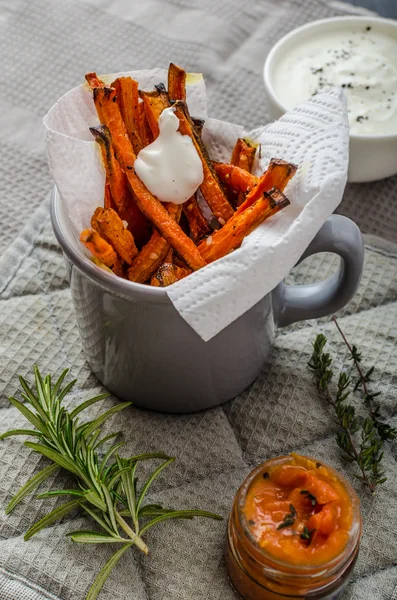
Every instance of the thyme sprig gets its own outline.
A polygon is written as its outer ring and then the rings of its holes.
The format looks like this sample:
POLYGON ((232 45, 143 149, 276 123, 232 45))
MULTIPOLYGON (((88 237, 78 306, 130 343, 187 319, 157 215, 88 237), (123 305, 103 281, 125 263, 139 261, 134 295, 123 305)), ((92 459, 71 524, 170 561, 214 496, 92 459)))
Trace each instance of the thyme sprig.
POLYGON ((0 439, 15 435, 33 436, 37 441, 26 441, 25 446, 53 461, 21 488, 7 506, 6 513, 11 512, 18 503, 62 467, 72 475, 77 485, 72 489, 59 489, 40 494, 38 498, 58 497, 68 496, 68 501, 57 507, 28 529, 24 537, 26 541, 44 528, 59 520, 76 509, 83 510, 102 531, 80 530, 66 534, 73 542, 95 544, 109 543, 118 545, 117 550, 98 574, 87 595, 87 600, 95 600, 106 579, 123 554, 134 546, 147 555, 148 548, 142 536, 152 527, 167 519, 190 519, 197 517, 221 519, 219 515, 207 511, 166 508, 159 504, 144 503, 152 482, 176 459, 162 452, 144 453, 123 459, 118 452, 125 442, 107 444, 118 436, 120 432, 114 433, 101 437, 101 426, 113 415, 129 406, 129 402, 119 403, 92 420, 79 423, 80 413, 95 403, 105 399, 110 394, 102 394, 85 401, 69 412, 63 405, 63 400, 75 384, 75 380, 62 387, 68 368, 63 372, 54 385, 49 374, 44 379, 35 365, 35 391, 23 377, 19 377, 24 403, 11 396, 10 401, 25 417, 35 429, 15 429, 0 435, 0 439), (142 460, 161 460, 160 464, 153 470, 144 483, 138 486, 137 469, 142 460))
MULTIPOLYGON (((369 415, 363 420, 357 417, 355 407, 345 402, 351 393, 351 378, 345 371, 341 371, 338 376, 336 392, 335 397, 330 390, 330 384, 334 374, 332 367, 333 362, 330 354, 324 351, 327 340, 323 334, 318 334, 313 344, 313 353, 308 365, 315 373, 318 389, 326 400, 334 409, 337 423, 340 429, 336 438, 338 445, 343 451, 348 461, 356 463, 361 473, 360 475, 354 475, 374 494, 377 485, 380 485, 386 481, 385 473, 382 467, 383 451, 383 441, 387 439, 394 439, 396 432, 386 424, 378 420, 380 414, 379 407, 374 407, 373 400, 379 393, 369 394, 366 385, 375 368, 371 368, 364 376, 360 366, 359 374, 359 385, 355 384, 354 391, 365 382, 364 395, 369 408, 369 415), (358 447, 355 441, 356 435, 361 429, 361 441, 358 447)), ((361 356, 356 347, 348 344, 353 362, 357 368, 361 360, 361 356)), ((334 317, 335 322, 340 333, 342 332, 334 317)), ((348 343, 343 333, 344 342, 348 343)))
POLYGON ((381 420, 380 407, 374 403, 374 399, 380 395, 381 391, 371 392, 368 387, 368 383, 371 382, 371 377, 374 371, 374 365, 365 373, 361 367, 362 354, 358 350, 356 346, 350 344, 340 326, 335 316, 333 316, 332 319, 336 326, 342 338, 350 353, 350 358, 353 362, 358 373, 358 378, 354 386, 354 391, 361 389, 363 402, 367 403, 368 405, 370 416, 377 431, 382 441, 391 441, 395 439, 397 435, 397 430, 381 420))

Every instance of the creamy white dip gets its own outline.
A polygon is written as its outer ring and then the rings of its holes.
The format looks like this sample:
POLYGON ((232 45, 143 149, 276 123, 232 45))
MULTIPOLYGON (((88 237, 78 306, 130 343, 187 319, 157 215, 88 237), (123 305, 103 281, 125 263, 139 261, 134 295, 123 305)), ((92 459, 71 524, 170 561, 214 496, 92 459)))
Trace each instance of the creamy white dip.
POLYGON ((308 32, 307 37, 303 40, 284 57, 280 59, 275 69, 274 78, 275 91, 281 102, 289 110, 317 93, 333 86, 341 86, 346 93, 351 133, 371 135, 397 133, 397 39, 378 30, 376 26, 364 25, 352 27, 351 31, 344 29, 326 32, 308 32))
POLYGON ((152 143, 140 151, 134 164, 135 172, 151 193, 155 195, 160 201, 181 204, 190 198, 196 191, 203 181, 203 169, 201 160, 191 138, 178 132, 179 120, 174 113, 173 107, 163 110, 159 119, 159 135, 152 143))

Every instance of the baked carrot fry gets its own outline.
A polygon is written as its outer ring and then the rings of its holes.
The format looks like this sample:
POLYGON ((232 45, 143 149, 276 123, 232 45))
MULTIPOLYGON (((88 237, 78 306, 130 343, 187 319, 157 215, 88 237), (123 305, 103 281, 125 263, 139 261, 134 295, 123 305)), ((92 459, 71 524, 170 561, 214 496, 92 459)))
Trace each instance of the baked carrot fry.
POLYGON ((105 208, 115 208, 121 218, 128 222, 128 228, 139 246, 144 245, 148 240, 150 235, 149 226, 149 222, 136 205, 133 196, 129 187, 127 178, 115 157, 110 130, 104 125, 89 129, 101 148, 102 156, 107 175, 107 181, 109 185, 110 193, 113 203, 109 205, 105 205, 105 208))
POLYGON ((91 127, 90 130, 100 147, 110 189, 111 195, 118 211, 122 211, 126 208, 130 194, 127 179, 125 173, 121 168, 115 157, 111 141, 111 137, 109 129, 104 124, 97 127, 91 127))
POLYGON ((114 208, 114 203, 111 195, 109 183, 107 178, 105 185, 104 198, 104 208, 114 208))
POLYGON ((123 276, 123 272, 121 264, 115 251, 111 245, 107 241, 103 239, 97 231, 93 229, 85 229, 80 236, 80 241, 89 249, 92 254, 115 273, 116 275, 123 276))
POLYGON ((158 85, 155 91, 151 92, 140 92, 140 95, 143 101, 145 109, 145 112, 150 129, 154 139, 158 138, 159 132, 158 120, 163 110, 170 106, 169 98, 164 86, 158 85))
POLYGON ((239 246, 245 237, 257 227, 265 220, 290 204, 289 200, 284 196, 280 190, 273 188, 269 193, 263 192, 261 196, 255 203, 240 214, 235 214, 224 227, 215 232, 198 246, 200 252, 207 263, 213 262, 239 246))
MULTIPOLYGON (((142 249, 128 270, 128 278, 132 281, 143 283, 149 279, 157 270, 165 259, 170 250, 170 244, 156 231, 154 231, 149 241, 142 249)), ((178 222, 180 218, 182 206, 169 203, 166 205, 169 214, 171 218, 178 222)))
POLYGON ((256 151, 256 147, 248 144, 246 140, 242 138, 238 138, 232 153, 231 160, 231 164, 238 166, 242 168, 251 173, 254 159, 256 151))
POLYGON ((116 156, 126 174, 130 187, 133 192, 138 207, 155 226, 160 233, 193 270, 204 267, 205 263, 193 241, 185 234, 177 223, 171 218, 163 204, 155 197, 149 191, 135 173, 133 166, 136 158, 132 145, 126 133, 126 129, 117 103, 113 101, 115 90, 96 88, 97 94, 101 100, 104 119, 111 133, 112 141, 116 156))
POLYGON ((170 248, 165 258, 165 262, 172 263, 173 263, 173 250, 170 246, 170 248))
POLYGON ((234 212, 226 197, 219 180, 214 170, 203 145, 200 137, 197 133, 191 120, 185 103, 178 101, 174 104, 175 114, 179 119, 180 123, 179 130, 181 134, 190 136, 202 161, 204 177, 203 183, 201 184, 200 189, 206 201, 213 213, 220 221, 222 225, 230 219, 234 212))
POLYGON ((85 75, 85 78, 87 82, 93 91, 96 88, 101 88, 105 87, 105 83, 101 80, 100 80, 95 72, 90 72, 85 75))
POLYGON ((93 91, 93 96, 94 102, 100 123, 103 123, 103 116, 101 108, 101 104, 100 99, 97 98, 97 89, 102 89, 106 87, 104 82, 98 78, 95 72, 85 74, 85 78, 90 87, 93 91))
POLYGON ((158 287, 165 287, 185 277, 191 273, 191 269, 181 268, 171 263, 164 262, 159 268, 157 272, 151 279, 150 285, 158 287))
POLYGON ((142 140, 139 132, 137 119, 139 99, 138 90, 138 83, 130 77, 119 77, 110 85, 116 89, 116 93, 117 102, 119 105, 121 114, 126 126, 127 132, 134 149, 134 152, 137 154, 143 146, 142 140))
POLYGON ((138 110, 137 121, 143 146, 144 147, 150 144, 153 140, 153 136, 150 129, 146 115, 145 110, 145 106, 143 100, 141 100, 138 106, 138 110))
POLYGON ((115 210, 110 208, 106 209, 98 207, 95 211, 91 221, 92 228, 97 230, 104 239, 109 242, 123 261, 130 265, 134 257, 138 255, 138 250, 135 244, 134 239, 130 231, 124 227, 123 222, 115 210))
MULTIPOLYGON (((256 151, 256 147, 248 144, 246 140, 242 138, 238 138, 232 153, 231 164, 235 165, 248 172, 251 174, 256 151)), ((241 191, 236 195, 233 190, 232 204, 238 207, 244 202, 245 198, 245 194, 241 191)))
POLYGON ((188 221, 191 235, 194 241, 197 241, 205 235, 210 231, 210 227, 207 221, 203 215, 198 204, 196 197, 194 195, 182 205, 184 213, 188 221))
POLYGON ((256 187, 249 192, 245 200, 238 208, 236 212, 238 214, 244 211, 255 202, 265 192, 267 192, 274 187, 275 187, 282 191, 284 190, 288 182, 296 172, 297 168, 296 166, 281 159, 271 159, 269 166, 265 173, 260 178, 256 187))
POLYGON ((232 164, 218 163, 214 163, 214 170, 223 182, 234 190, 245 193, 255 187, 258 183, 258 178, 241 168, 232 164))
POLYGON ((170 63, 168 71, 168 92, 169 98, 174 101, 179 100, 186 101, 186 74, 185 70, 172 63, 170 63))

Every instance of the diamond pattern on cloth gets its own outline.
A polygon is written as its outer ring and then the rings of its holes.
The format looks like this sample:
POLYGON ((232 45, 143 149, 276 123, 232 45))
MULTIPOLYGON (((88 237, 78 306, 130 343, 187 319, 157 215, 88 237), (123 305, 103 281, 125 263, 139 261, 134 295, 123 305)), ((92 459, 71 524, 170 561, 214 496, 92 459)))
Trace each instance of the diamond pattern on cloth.
MULTIPOLYGON (((85 71, 111 72, 121 69, 164 66, 171 60, 206 75, 211 115, 253 127, 269 119, 261 79, 262 63, 271 45, 291 28, 314 19, 333 16, 342 11, 321 0, 262 0, 253 4, 252 0, 152 0, 147 8, 140 3, 88 0, 78 3, 44 0, 0 3, 0 40, 4 85, 0 92, 0 106, 15 106, 19 120, 14 116, 15 129, 11 136, 6 114, 0 114, 2 142, 0 217, 0 432, 24 425, 24 419, 6 398, 18 393, 17 373, 31 379, 32 364, 56 377, 67 366, 79 383, 66 402, 71 406, 103 389, 88 368, 79 339, 64 260, 50 228, 48 193, 51 184, 42 151, 36 143, 37 121, 60 95, 80 82, 85 71), (190 40, 188 34, 193 20, 197 25, 190 40), (150 9, 157 12, 152 24, 150 9)), ((149 556, 143 557, 136 550, 125 554, 100 593, 100 600, 232 600, 236 597, 228 581, 223 560, 226 521, 235 492, 251 468, 268 457, 298 449, 328 462, 347 475, 362 499, 364 530, 361 550, 352 581, 342 600, 389 600, 396 597, 397 576, 396 555, 397 444, 386 448, 385 465, 389 479, 374 498, 368 495, 354 478, 354 467, 345 464, 334 441, 332 414, 318 395, 306 365, 316 332, 325 332, 340 368, 350 365, 343 343, 328 318, 296 324, 278 332, 273 351, 259 377, 242 395, 221 407, 192 415, 169 415, 130 408, 106 426, 126 433, 125 454, 162 449, 178 458, 165 476, 158 479, 149 497, 170 506, 199 507, 220 512, 226 519, 222 522, 203 520, 166 523, 148 532, 149 556)), ((91 524, 79 514, 73 514, 24 543, 23 532, 60 501, 27 497, 10 515, 0 514, 0 600, 83 600, 92 581, 113 550, 107 547, 72 544, 64 534, 91 524)), ((338 316, 347 335, 361 348, 366 364, 375 364, 374 387, 382 391, 382 411, 397 426, 396 404, 397 380, 397 247, 372 236, 366 238, 365 268, 358 294, 338 316)), ((397 241, 397 177, 370 185, 349 185, 339 211, 352 217, 364 231, 397 241)), ((0 505, 3 509, 18 489, 47 463, 26 448, 21 437, 0 442, 0 505)), ((337 257, 323 253, 309 258, 292 271, 287 283, 306 283, 322 279, 337 268, 337 257)), ((57 472, 40 490, 71 486, 66 475, 57 472)), ((102 403, 107 409, 119 401, 113 396, 102 403)), ((90 408, 91 418, 101 410, 96 404, 90 408)))

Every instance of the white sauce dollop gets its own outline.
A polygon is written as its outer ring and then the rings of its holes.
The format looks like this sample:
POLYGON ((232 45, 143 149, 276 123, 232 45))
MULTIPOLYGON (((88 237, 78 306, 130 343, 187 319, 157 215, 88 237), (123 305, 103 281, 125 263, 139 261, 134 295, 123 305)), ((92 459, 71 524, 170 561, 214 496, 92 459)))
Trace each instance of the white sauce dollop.
POLYGON ((397 133, 397 40, 372 26, 364 24, 351 30, 339 30, 309 34, 275 67, 275 92, 287 109, 293 108, 315 94, 329 87, 337 85, 343 87, 347 97, 348 113, 351 132, 355 134, 382 134, 397 133))
POLYGON ((202 163, 191 138, 178 132, 179 120, 174 113, 173 107, 163 110, 158 121, 159 127, 159 136, 149 145, 139 152, 134 164, 135 172, 150 192, 163 202, 171 202, 175 204, 181 204, 190 198, 196 191, 203 181, 204 177, 202 163))

